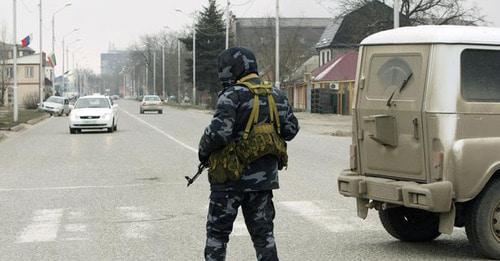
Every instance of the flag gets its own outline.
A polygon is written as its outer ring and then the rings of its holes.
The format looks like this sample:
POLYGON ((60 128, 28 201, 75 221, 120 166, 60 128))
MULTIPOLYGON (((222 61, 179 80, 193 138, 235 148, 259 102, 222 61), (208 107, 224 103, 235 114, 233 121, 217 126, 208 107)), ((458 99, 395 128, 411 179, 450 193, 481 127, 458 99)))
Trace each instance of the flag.
POLYGON ((29 34, 28 36, 26 36, 23 40, 22 38, 21 44, 23 48, 26 47, 28 47, 30 43, 31 38, 29 34))
POLYGON ((55 67, 57 63, 56 61, 56 57, 55 54, 51 54, 48 58, 48 62, 51 67, 55 67))

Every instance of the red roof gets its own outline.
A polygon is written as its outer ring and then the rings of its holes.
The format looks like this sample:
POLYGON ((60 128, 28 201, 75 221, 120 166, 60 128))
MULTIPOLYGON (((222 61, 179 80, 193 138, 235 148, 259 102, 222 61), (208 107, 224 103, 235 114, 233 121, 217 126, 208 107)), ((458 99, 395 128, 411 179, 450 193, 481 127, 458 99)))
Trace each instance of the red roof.
POLYGON ((320 67, 319 67, 312 72, 313 81, 354 81, 356 77, 356 70, 357 66, 358 54, 356 51, 350 51, 346 53, 339 56, 320 67))

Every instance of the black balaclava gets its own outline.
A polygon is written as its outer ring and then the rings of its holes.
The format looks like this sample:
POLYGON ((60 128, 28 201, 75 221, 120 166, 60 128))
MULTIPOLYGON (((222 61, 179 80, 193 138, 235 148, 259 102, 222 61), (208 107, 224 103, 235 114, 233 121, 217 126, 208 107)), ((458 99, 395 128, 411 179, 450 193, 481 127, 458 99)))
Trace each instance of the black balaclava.
POLYGON ((232 47, 220 53, 218 57, 218 76, 224 88, 228 87, 235 84, 238 80, 252 73, 258 74, 258 69, 256 59, 254 54, 250 50, 240 47, 232 47))

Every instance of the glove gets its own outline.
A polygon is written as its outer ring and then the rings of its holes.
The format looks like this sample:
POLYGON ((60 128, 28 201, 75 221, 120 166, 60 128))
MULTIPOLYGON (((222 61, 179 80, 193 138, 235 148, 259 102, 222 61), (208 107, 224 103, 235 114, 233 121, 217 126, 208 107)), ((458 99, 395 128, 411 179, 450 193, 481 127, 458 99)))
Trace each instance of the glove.
POLYGON ((202 154, 204 153, 199 152, 198 154, 199 160, 202 164, 202 165, 207 166, 209 166, 209 157, 211 156, 207 155, 202 154))

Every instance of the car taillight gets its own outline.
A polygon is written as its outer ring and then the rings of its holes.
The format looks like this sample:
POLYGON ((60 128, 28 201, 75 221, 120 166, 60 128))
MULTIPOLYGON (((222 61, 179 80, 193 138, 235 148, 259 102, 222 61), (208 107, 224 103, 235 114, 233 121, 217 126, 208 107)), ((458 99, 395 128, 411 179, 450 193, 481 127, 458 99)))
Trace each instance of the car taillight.
POLYGON ((440 152, 434 152, 433 155, 433 162, 432 167, 435 169, 439 169, 443 167, 444 158, 444 154, 441 150, 440 152))
POLYGON ((350 169, 352 170, 356 170, 357 168, 357 145, 355 144, 351 144, 350 147, 350 169))

